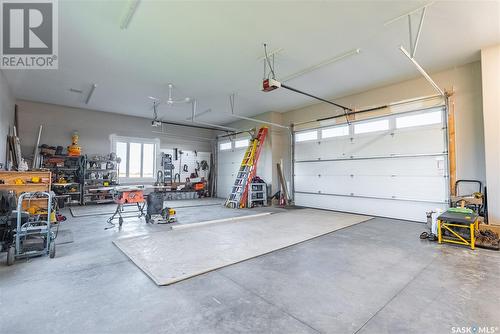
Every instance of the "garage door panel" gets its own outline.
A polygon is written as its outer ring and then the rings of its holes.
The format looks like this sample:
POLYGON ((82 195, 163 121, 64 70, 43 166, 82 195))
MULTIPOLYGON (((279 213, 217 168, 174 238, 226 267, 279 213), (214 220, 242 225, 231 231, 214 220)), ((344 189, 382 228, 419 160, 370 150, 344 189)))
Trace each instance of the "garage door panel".
POLYGON ((296 143, 296 154, 295 156, 296 160, 317 160, 321 155, 320 149, 321 147, 319 143, 318 145, 318 141, 306 141, 308 142, 304 142, 296 143))
MULTIPOLYGON (((444 131, 441 127, 435 127, 431 129, 395 132, 394 135, 394 141, 398 150, 404 149, 406 154, 419 154, 432 153, 445 152, 444 131)), ((396 149, 394 149, 394 153, 398 153, 396 149)))
POLYGON ((219 167, 219 175, 224 175, 237 173, 239 166, 230 164, 224 164, 226 165, 220 164, 219 167))
POLYGON ((346 154, 352 146, 351 138, 347 137, 343 137, 336 140, 323 140, 319 142, 319 146, 314 160, 321 158, 322 160, 327 159, 337 159, 350 157, 346 154))
POLYGON ((447 197, 446 190, 447 178, 441 177, 409 177, 373 176, 358 176, 354 177, 336 176, 324 176, 320 177, 316 176, 309 177, 305 176, 296 176, 297 181, 295 186, 297 191, 327 194, 334 194, 364 196, 386 198, 399 198, 419 200, 424 200, 445 201, 447 197))
POLYGON ((446 162, 443 156, 423 156, 419 157, 413 157, 382 159, 371 159, 370 161, 362 160, 321 161, 313 162, 296 162, 294 171, 296 175, 307 175, 311 176, 316 175, 383 175, 412 176, 410 175, 421 176, 440 176, 445 175, 446 167, 446 162))
POLYGON ((295 193, 295 204, 299 206, 349 212, 363 214, 416 221, 421 222, 426 222, 426 217, 425 212, 436 209, 446 210, 447 205, 442 203, 414 202, 409 201, 387 200, 380 200, 376 199, 321 195, 315 195, 295 193))
POLYGON ((296 153, 295 158, 297 161, 306 160, 323 160, 334 159, 385 156, 407 154, 432 154, 445 152, 443 136, 443 131, 440 127, 429 130, 416 131, 388 132, 372 136, 363 136, 352 138, 339 140, 339 142, 329 141, 317 141, 298 143, 296 146, 296 153))
POLYGON ((393 139, 389 132, 385 132, 374 135, 368 136, 368 135, 356 137, 353 138, 350 146, 347 147, 345 154, 347 156, 362 157, 381 156, 389 155, 393 153, 393 139))
POLYGON ((238 171, 244 154, 244 150, 238 149, 234 149, 230 150, 219 151, 218 157, 217 184, 217 196, 223 198, 228 197, 231 191, 238 171))

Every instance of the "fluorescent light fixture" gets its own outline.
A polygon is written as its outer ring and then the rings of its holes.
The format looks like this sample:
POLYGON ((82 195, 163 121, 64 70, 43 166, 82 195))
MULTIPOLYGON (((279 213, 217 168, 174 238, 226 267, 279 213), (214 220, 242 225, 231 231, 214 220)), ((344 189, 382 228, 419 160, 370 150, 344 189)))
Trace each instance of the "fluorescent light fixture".
POLYGON ((127 29, 138 7, 141 0, 133 0, 129 3, 129 7, 127 11, 126 15, 122 21, 120 28, 123 30, 127 29))
POLYGON ((257 119, 249 117, 242 116, 238 115, 225 113, 224 115, 235 118, 240 119, 252 121, 258 123, 270 125, 281 128, 290 129, 288 128, 290 127, 279 124, 262 120, 257 119))
POLYGON ((206 122, 202 122, 195 120, 196 121, 192 121, 191 123, 203 125, 209 126, 220 129, 225 131, 229 131, 236 132, 241 131, 238 129, 226 126, 210 123, 206 122))
POLYGON ((89 104, 90 101, 92 97, 97 86, 97 84, 93 83, 95 84, 92 84, 91 88, 87 97, 85 101, 85 104, 89 104))
POLYGON ((361 49, 357 48, 352 50, 336 56, 325 60, 317 64, 304 69, 300 71, 280 79, 279 81, 284 82, 291 80, 295 78, 311 72, 325 66, 349 57, 360 53, 361 49))

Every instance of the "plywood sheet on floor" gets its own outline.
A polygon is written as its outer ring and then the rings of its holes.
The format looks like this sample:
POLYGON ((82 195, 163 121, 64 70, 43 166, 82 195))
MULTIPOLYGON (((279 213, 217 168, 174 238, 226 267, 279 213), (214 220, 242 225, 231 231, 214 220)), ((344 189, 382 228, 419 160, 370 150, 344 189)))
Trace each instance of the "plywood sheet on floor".
POLYGON ((113 242, 119 248, 158 285, 167 285, 280 249, 365 221, 372 217, 312 209, 302 209, 234 222, 204 226, 192 229, 175 230, 137 237, 119 239, 113 242))

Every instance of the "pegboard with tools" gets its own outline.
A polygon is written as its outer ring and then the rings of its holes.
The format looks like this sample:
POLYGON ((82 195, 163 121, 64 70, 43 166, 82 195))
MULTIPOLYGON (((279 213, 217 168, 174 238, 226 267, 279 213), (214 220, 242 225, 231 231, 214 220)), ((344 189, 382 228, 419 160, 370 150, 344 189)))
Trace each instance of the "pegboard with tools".
POLYGON ((195 177, 203 177, 208 180, 210 169, 210 160, 211 152, 202 152, 187 150, 183 150, 179 148, 174 148, 172 149, 160 149, 161 152, 172 156, 172 163, 174 167, 173 174, 175 182, 185 182, 187 178, 193 179, 193 174, 195 177))

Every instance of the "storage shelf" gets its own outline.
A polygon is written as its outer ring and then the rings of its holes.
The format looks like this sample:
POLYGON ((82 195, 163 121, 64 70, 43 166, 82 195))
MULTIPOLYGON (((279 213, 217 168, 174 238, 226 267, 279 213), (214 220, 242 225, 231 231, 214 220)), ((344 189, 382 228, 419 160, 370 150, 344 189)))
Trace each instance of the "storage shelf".
POLYGON ((9 187, 15 187, 38 186, 48 186, 51 184, 47 183, 26 183, 24 184, 0 184, 0 187, 4 187, 8 188, 9 187))
POLYGON ((114 186, 118 181, 118 163, 116 160, 104 159, 94 159, 90 158, 85 160, 84 165, 84 169, 82 189, 82 194, 83 204, 92 203, 108 203, 113 202, 112 195, 109 191, 105 190, 93 192, 90 190, 95 190, 104 186, 104 182, 114 186), (103 176, 99 178, 88 178, 92 172, 96 176, 103 176), (113 167, 111 168, 98 168, 100 167, 113 167), (105 198, 102 200, 96 199, 98 198, 105 198))

